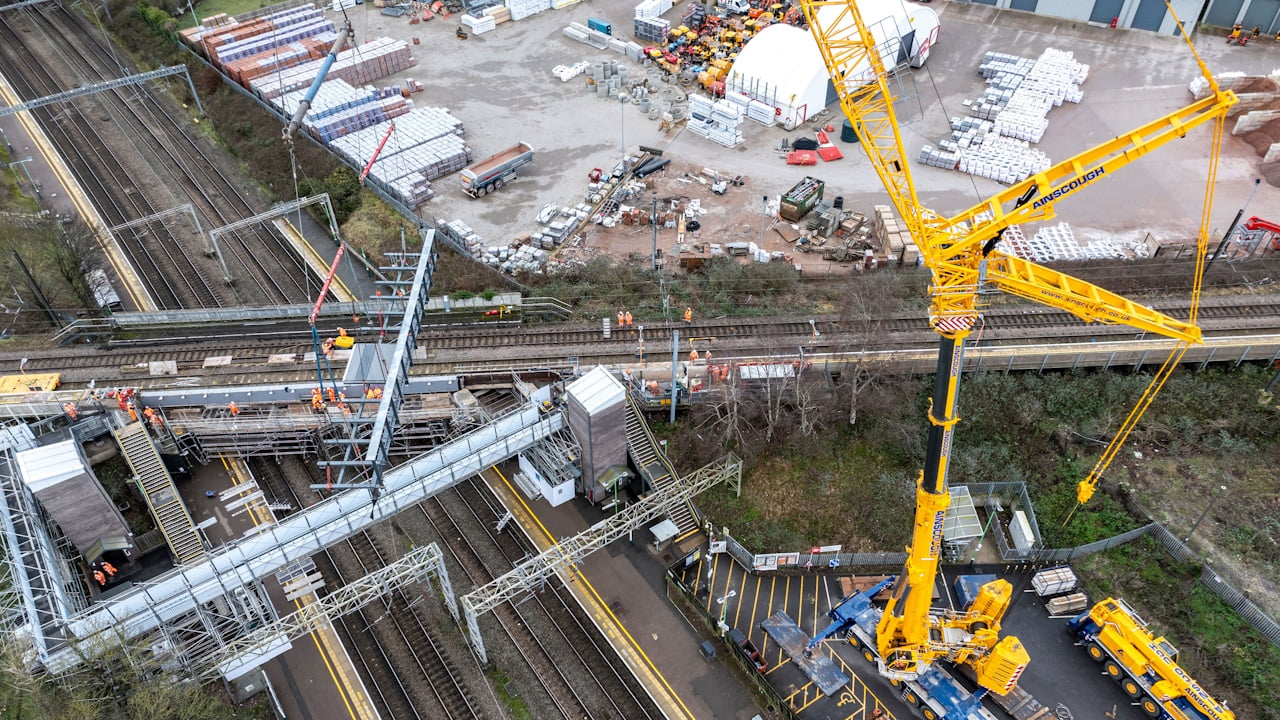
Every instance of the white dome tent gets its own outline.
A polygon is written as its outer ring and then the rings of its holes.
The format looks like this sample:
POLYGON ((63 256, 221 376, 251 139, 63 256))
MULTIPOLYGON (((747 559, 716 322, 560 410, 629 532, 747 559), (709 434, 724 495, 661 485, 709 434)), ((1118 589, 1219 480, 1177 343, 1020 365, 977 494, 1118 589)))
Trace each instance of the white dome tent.
MULTIPOLYGON (((836 100, 836 95, 817 45, 810 32, 789 25, 775 24, 764 29, 747 43, 737 57, 726 78, 726 90, 745 94, 774 108, 777 122, 789 130, 801 124, 836 100)), ((939 35, 938 15, 931 9, 917 5, 907 5, 899 0, 855 0, 887 64, 907 62, 914 67, 922 67, 939 35)), ((856 33, 850 22, 847 30, 841 26, 832 29, 837 34, 856 33)), ((823 12, 838 13, 837 8, 826 8, 823 12)))

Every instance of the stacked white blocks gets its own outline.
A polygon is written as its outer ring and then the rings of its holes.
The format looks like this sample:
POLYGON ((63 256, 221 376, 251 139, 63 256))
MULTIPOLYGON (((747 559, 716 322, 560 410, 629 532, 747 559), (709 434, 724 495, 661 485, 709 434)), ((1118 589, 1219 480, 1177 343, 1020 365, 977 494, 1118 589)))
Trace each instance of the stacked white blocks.
POLYGON ((744 141, 740 126, 747 106, 727 99, 714 102, 705 96, 693 95, 690 99, 690 117, 687 128, 690 131, 727 147, 733 147, 744 141))
MULTIPOLYGON (((396 127, 370 171, 370 176, 385 185, 410 207, 415 207, 434 196, 430 181, 464 168, 472 160, 472 153, 465 143, 461 121, 442 108, 423 107, 414 109, 395 120, 396 127)), ((365 167, 385 135, 390 123, 381 123, 336 139, 329 144, 332 149, 359 167, 365 167)))
MULTIPOLYGON (((478 17, 470 14, 464 14, 461 18, 461 23, 471 29, 474 34, 482 34, 490 31, 496 29, 496 19, 492 16, 482 14, 478 17)), ((513 19, 516 19, 513 12, 513 19)))
POLYGON ((1030 143, 1038 143, 1047 129, 1049 111, 1065 102, 1079 103, 1083 97, 1080 85, 1088 76, 1089 66, 1075 61, 1071 53, 1049 48, 1035 59, 995 52, 985 53, 979 69, 988 86, 981 98, 970 107, 971 118, 951 118, 952 135, 935 146, 925 145, 917 159, 924 165, 957 170, 1011 184, 1050 167, 1051 162, 1043 152, 1030 147, 1030 143))

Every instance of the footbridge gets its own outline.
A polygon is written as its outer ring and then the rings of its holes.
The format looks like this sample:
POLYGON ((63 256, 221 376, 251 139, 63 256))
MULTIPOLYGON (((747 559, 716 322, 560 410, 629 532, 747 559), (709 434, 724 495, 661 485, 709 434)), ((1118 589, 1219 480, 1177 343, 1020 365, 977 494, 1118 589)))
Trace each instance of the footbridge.
MULTIPOLYGON (((181 654, 174 646, 181 641, 168 635, 168 628, 190 622, 192 615, 226 616, 226 603, 248 596, 261 597, 260 583, 282 568, 387 519, 425 499, 527 449, 566 426, 560 411, 543 412, 539 405, 543 397, 537 393, 532 402, 426 454, 386 472, 383 493, 376 501, 367 492, 346 492, 330 498, 263 530, 213 551, 198 562, 178 568, 128 592, 92 606, 64 621, 65 644, 39 657, 43 665, 55 672, 71 669, 99 649, 117 645, 136 648, 163 648, 181 654)), ((227 643, 234 637, 218 637, 217 644, 227 643)))

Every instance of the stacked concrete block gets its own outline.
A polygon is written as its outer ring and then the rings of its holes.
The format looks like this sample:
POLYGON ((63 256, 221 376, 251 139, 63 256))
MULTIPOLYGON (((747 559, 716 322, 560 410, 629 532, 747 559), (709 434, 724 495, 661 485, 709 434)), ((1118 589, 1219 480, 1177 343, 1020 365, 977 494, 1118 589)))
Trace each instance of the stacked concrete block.
POLYGON ((995 121, 996 131, 1007 136, 1034 142, 1039 141, 1048 125, 1047 114, 1053 107, 1060 106, 1063 101, 1078 103, 1083 98, 1080 86, 1088 76, 1089 66, 1076 61, 1070 52, 1048 48, 1035 60, 1013 55, 992 52, 985 55, 978 71, 987 79, 988 86, 982 97, 970 107, 970 113, 976 117, 995 121))
POLYGON ((270 30, 238 41, 223 44, 210 50, 211 60, 224 63, 250 56, 290 43, 325 32, 332 32, 336 30, 333 22, 323 17, 317 9, 315 16, 297 24, 277 25, 270 30))
MULTIPOLYGON (((394 120, 396 127, 370 171, 370 177, 386 185, 410 207, 415 207, 435 194, 430 187, 430 181, 465 168, 472 160, 472 150, 464 143, 462 122, 443 108, 415 107, 394 120)), ((358 167, 366 166, 388 130, 389 123, 382 122, 333 139, 329 147, 358 167)), ((395 101, 394 96, 379 102, 395 101)))
POLYGON ((634 17, 638 19, 648 19, 657 18, 669 11, 673 6, 672 0, 644 0, 635 7, 634 17))
POLYGON ((892 208, 887 205, 876 205, 873 209, 873 237, 881 254, 895 256, 901 258, 906 245, 913 242, 905 227, 893 212, 892 208))
POLYGON ((747 107, 728 99, 715 101, 700 95, 690 96, 688 130, 727 147, 735 147, 744 140, 740 127, 747 107))
POLYGON ((958 170, 1006 184, 1021 182, 1032 175, 1048 169, 1051 165, 1049 158, 1042 152, 1029 146, 1026 141, 1009 138, 990 133, 985 135, 975 144, 968 145, 963 151, 957 166, 958 170))
POLYGON ((654 43, 664 43, 670 31, 670 22, 660 17, 635 17, 634 22, 634 35, 639 40, 654 43))
POLYGON ((471 29, 474 34, 482 34, 490 31, 496 28, 496 21, 494 17, 482 14, 478 16, 469 14, 465 14, 461 16, 461 23, 471 29))
POLYGON ((551 9, 551 0, 507 0, 507 6, 510 12, 512 20, 521 20, 529 17, 535 14, 551 9))

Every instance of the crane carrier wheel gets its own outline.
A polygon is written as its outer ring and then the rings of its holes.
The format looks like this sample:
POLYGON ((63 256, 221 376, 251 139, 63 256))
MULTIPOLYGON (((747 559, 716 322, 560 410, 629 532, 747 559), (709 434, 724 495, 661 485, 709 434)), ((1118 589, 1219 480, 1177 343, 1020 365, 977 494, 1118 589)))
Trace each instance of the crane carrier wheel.
POLYGON ((1123 677, 1124 673, 1118 664, 1109 660, 1105 663, 1104 668, 1108 676, 1115 680, 1119 681, 1123 677))
POLYGON ((1101 646, 1098 643, 1090 641, 1086 646, 1086 650, 1089 656, 1096 662, 1101 662, 1107 657, 1101 646))
POLYGON ((1122 688, 1129 697, 1136 699, 1142 696, 1144 692, 1141 686, 1136 681, 1131 678, 1125 678, 1122 682, 1122 688))
POLYGON ((1155 718, 1159 718, 1162 713, 1161 707, 1159 705, 1154 699, 1148 696, 1141 701, 1142 710, 1150 717, 1155 718))

